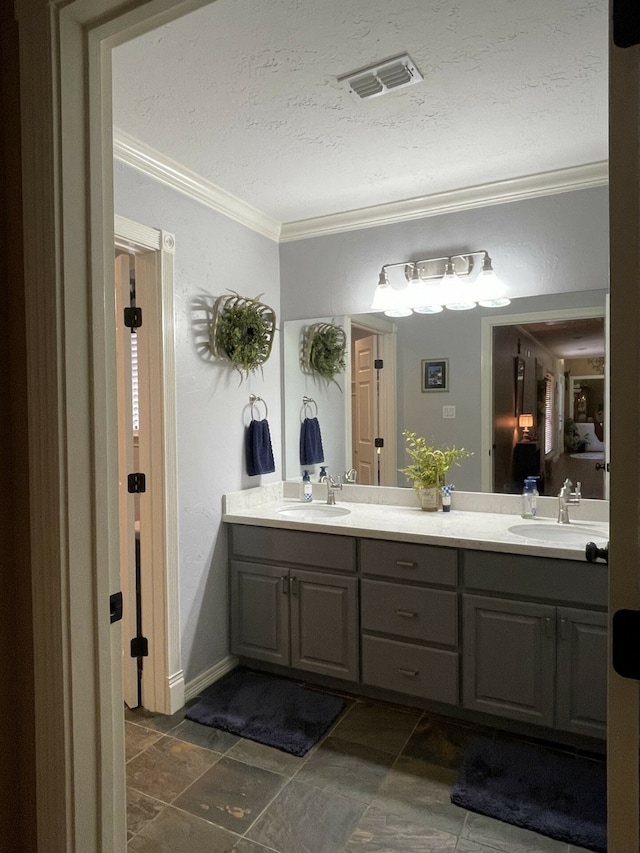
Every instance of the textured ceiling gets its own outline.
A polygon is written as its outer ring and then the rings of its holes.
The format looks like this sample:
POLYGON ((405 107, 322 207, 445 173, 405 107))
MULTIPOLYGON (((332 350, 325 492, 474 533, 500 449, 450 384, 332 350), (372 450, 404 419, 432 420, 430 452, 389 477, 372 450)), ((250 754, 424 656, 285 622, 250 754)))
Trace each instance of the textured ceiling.
POLYGON ((283 223, 607 160, 607 0, 317 0, 216 0, 211 5, 113 50, 114 126, 283 223), (421 84, 370 100, 357 99, 335 78, 358 68, 407 51, 425 78, 421 84))

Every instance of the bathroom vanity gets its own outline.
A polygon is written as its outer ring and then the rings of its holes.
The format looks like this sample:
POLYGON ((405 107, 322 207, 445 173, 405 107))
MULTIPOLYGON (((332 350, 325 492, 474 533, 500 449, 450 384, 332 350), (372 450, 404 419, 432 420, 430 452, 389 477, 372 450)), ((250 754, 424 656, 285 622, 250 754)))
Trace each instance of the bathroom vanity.
MULTIPOLYGON (((584 545, 545 542, 509 532, 522 529, 516 516, 478 512, 424 513, 411 507, 376 506, 348 503, 349 515, 325 518, 318 507, 314 520, 301 521, 302 513, 282 514, 288 502, 279 500, 245 510, 226 511, 225 518, 230 524, 231 651, 252 666, 287 671, 312 682, 314 675, 343 681, 346 689, 413 703, 487 722, 494 718, 535 725, 551 731, 605 738, 606 720, 607 638, 607 565, 584 561, 584 545)), ((584 534, 602 544, 608 536, 607 524, 586 522, 558 535, 571 543, 584 534)), ((545 527, 533 521, 532 535, 545 527)))

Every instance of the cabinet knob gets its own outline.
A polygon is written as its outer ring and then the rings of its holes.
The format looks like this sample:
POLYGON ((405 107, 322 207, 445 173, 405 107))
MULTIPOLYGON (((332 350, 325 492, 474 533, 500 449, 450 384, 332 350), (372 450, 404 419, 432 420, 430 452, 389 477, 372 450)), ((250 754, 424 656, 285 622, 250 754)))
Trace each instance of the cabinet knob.
POLYGON ((281 577, 282 583, 282 593, 286 595, 287 593, 288 595, 288 578, 286 575, 281 577))
POLYGON ((418 565, 417 564, 416 562, 397 560, 396 563, 397 566, 403 568, 414 568, 418 565))
POLYGON ((290 586, 291 594, 295 596, 296 594, 297 596, 297 578, 293 575, 290 580, 290 586))

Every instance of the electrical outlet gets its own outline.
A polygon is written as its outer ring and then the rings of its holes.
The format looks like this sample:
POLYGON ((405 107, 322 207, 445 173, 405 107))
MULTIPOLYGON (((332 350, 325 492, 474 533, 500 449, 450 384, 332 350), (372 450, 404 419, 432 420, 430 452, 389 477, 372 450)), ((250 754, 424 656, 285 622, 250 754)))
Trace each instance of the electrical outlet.
POLYGON ((455 419, 456 415, 456 406, 452 405, 444 405, 442 408, 442 415, 443 419, 455 419))

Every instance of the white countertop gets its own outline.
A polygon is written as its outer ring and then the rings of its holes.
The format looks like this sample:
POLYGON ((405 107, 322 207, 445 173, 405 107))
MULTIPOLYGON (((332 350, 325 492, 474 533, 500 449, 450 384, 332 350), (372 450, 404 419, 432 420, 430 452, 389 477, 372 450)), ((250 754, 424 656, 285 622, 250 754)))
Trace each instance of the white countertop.
MULTIPOLYGON (((583 560, 586 542, 594 541, 600 548, 609 541, 608 522, 576 519, 568 525, 558 525, 550 516, 525 521, 519 515, 501 512, 478 512, 454 509, 450 512, 422 512, 419 507, 356 502, 352 500, 341 501, 337 494, 337 505, 349 510, 349 514, 312 520, 300 520, 284 516, 277 511, 287 507, 300 506, 300 499, 285 499, 276 485, 259 490, 264 494, 256 494, 257 490, 225 496, 224 522, 400 541, 566 559, 583 560), (531 537, 516 534, 509 530, 514 526, 531 528, 531 537), (562 536, 568 536, 572 542, 556 541, 562 536)), ((315 501, 310 506, 317 506, 321 501, 315 501)))

